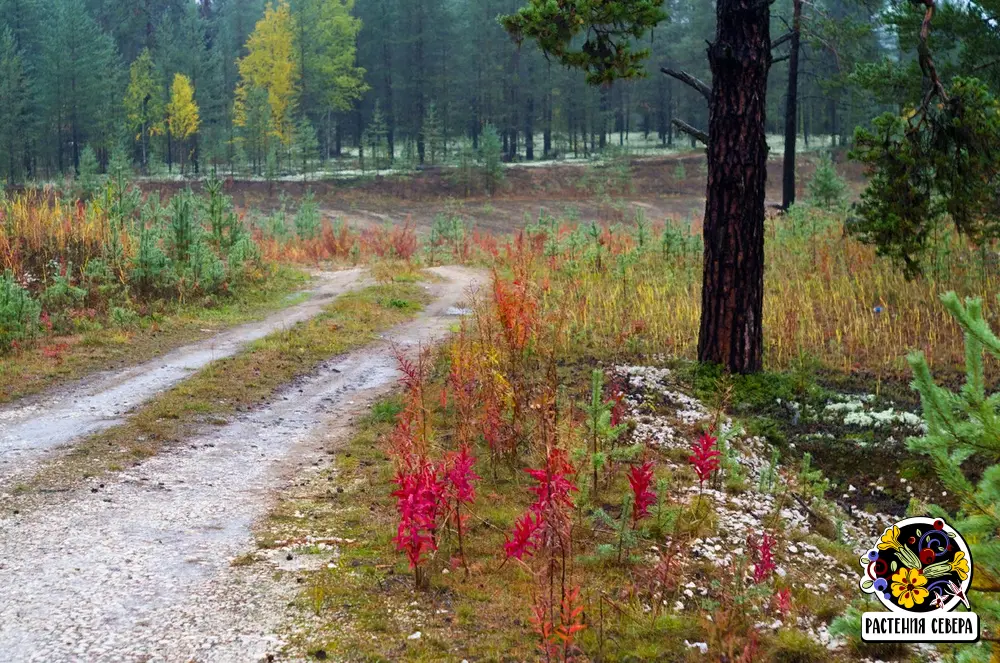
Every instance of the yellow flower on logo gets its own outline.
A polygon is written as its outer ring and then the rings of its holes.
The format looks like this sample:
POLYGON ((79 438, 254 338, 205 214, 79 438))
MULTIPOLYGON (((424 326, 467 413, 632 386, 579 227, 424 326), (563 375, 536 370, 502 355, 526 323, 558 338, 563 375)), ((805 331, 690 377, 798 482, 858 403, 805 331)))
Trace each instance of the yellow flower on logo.
POLYGON ((961 551, 958 551, 950 563, 951 570, 957 572, 961 580, 965 580, 968 576, 969 572, 969 568, 968 561, 965 557, 965 553, 961 551))
POLYGON ((893 549, 899 550, 900 545, 898 539, 900 532, 900 528, 895 525, 888 529, 884 532, 878 544, 878 549, 882 550, 893 549))
POLYGON ((928 581, 919 569, 912 569, 904 567, 892 576, 892 595, 897 598, 899 605, 909 610, 916 604, 922 604, 924 600, 929 594, 928 590, 924 587, 928 581))

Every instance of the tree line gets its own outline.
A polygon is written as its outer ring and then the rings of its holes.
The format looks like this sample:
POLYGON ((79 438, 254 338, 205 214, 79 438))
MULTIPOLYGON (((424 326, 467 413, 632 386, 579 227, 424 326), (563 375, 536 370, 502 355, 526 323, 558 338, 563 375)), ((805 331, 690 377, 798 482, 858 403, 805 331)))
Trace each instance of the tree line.
MULTIPOLYGON (((709 123, 706 99, 690 93, 686 81, 660 72, 682 72, 696 81, 711 77, 703 50, 715 31, 715 7, 701 0, 665 0, 657 5, 669 19, 632 41, 650 53, 650 75, 591 86, 580 72, 546 56, 534 43, 517 44, 496 20, 520 7, 514 0, 236 0, 0 0, 0 175, 10 182, 48 178, 78 170, 88 148, 103 168, 114 149, 123 150, 141 170, 246 169, 254 173, 307 169, 314 162, 361 151, 390 162, 440 163, 456 151, 461 139, 477 148, 484 126, 497 128, 506 160, 529 160, 564 155, 587 155, 610 146, 695 144, 709 123)), ((807 142, 820 135, 838 145, 849 142, 854 126, 872 116, 882 102, 858 85, 858 66, 892 56, 894 44, 876 29, 885 8, 881 1, 821 0, 802 11, 800 45, 796 45, 797 99, 791 121, 795 133, 807 142)), ((767 132, 785 132, 784 99, 790 76, 772 75, 769 81, 767 132)), ((777 0, 770 17, 775 33, 785 32, 801 0, 777 0)), ((773 65, 788 69, 788 58, 773 65)))

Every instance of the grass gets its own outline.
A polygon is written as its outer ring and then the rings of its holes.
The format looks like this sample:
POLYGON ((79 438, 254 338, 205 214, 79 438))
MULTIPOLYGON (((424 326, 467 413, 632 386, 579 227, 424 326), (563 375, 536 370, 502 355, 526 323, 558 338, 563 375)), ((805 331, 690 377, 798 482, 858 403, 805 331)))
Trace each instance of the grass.
MULTIPOLYGON (((845 235, 842 216, 802 206, 794 214, 767 220, 764 319, 764 363, 771 371, 792 372, 808 364, 839 374, 858 377, 878 392, 883 381, 905 382, 910 378, 904 355, 915 348, 924 351, 937 373, 945 372, 954 380, 964 359, 961 333, 939 301, 939 295, 947 290, 985 298, 987 319, 995 325, 1000 314, 994 296, 1000 286, 1000 272, 957 237, 946 237, 929 260, 929 274, 909 282, 892 263, 877 257, 874 250, 845 235)), ((627 223, 599 229, 599 241, 582 229, 554 219, 528 227, 530 279, 548 287, 538 293, 545 307, 563 309, 565 332, 580 353, 597 359, 657 356, 695 359, 699 332, 702 258, 699 220, 672 219, 657 227, 648 223, 644 246, 640 247, 638 225, 627 223)), ((500 259, 510 269, 518 267, 500 259)))
POLYGON ((200 301, 183 304, 166 304, 162 312, 142 318, 135 327, 125 329, 112 326, 99 326, 90 331, 72 336, 49 338, 44 344, 26 348, 0 359, 0 403, 9 402, 79 378, 94 372, 142 363, 182 345, 200 340, 225 328, 260 319, 270 313, 304 300, 305 295, 296 293, 308 283, 307 274, 295 268, 283 267, 276 270, 273 276, 255 287, 235 292, 231 298, 212 303, 210 308, 200 301))
POLYGON ((84 478, 97 476, 136 464, 168 447, 178 444, 207 425, 224 425, 233 414, 261 405, 282 386, 314 369, 320 362, 368 343, 375 333, 412 318, 426 302, 428 296, 423 288, 413 284, 388 284, 372 286, 340 296, 317 317, 261 339, 236 356, 216 361, 199 371, 183 382, 141 406, 122 424, 93 435, 75 444, 70 452, 42 468, 28 483, 22 493, 73 485, 84 478))

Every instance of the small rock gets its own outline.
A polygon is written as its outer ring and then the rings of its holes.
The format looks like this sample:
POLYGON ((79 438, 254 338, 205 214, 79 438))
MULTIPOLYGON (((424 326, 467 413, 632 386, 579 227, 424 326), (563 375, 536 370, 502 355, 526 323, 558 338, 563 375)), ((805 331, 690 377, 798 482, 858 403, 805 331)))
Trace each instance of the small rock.
POLYGON ((407 637, 408 640, 417 640, 421 639, 422 635, 421 631, 417 631, 407 637))
POLYGON ((704 642, 698 642, 692 643, 685 639, 685 645, 690 649, 698 649, 700 653, 704 655, 708 653, 708 644, 704 642))

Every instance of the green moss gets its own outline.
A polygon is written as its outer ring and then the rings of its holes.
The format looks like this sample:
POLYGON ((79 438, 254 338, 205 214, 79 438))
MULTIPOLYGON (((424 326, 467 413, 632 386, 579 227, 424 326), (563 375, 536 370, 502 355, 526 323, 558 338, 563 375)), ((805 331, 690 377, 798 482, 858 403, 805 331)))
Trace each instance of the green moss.
POLYGON ((773 663, 822 663, 830 658, 829 652, 819 643, 810 636, 803 632, 789 629, 783 629, 776 635, 771 644, 769 660, 773 663))

